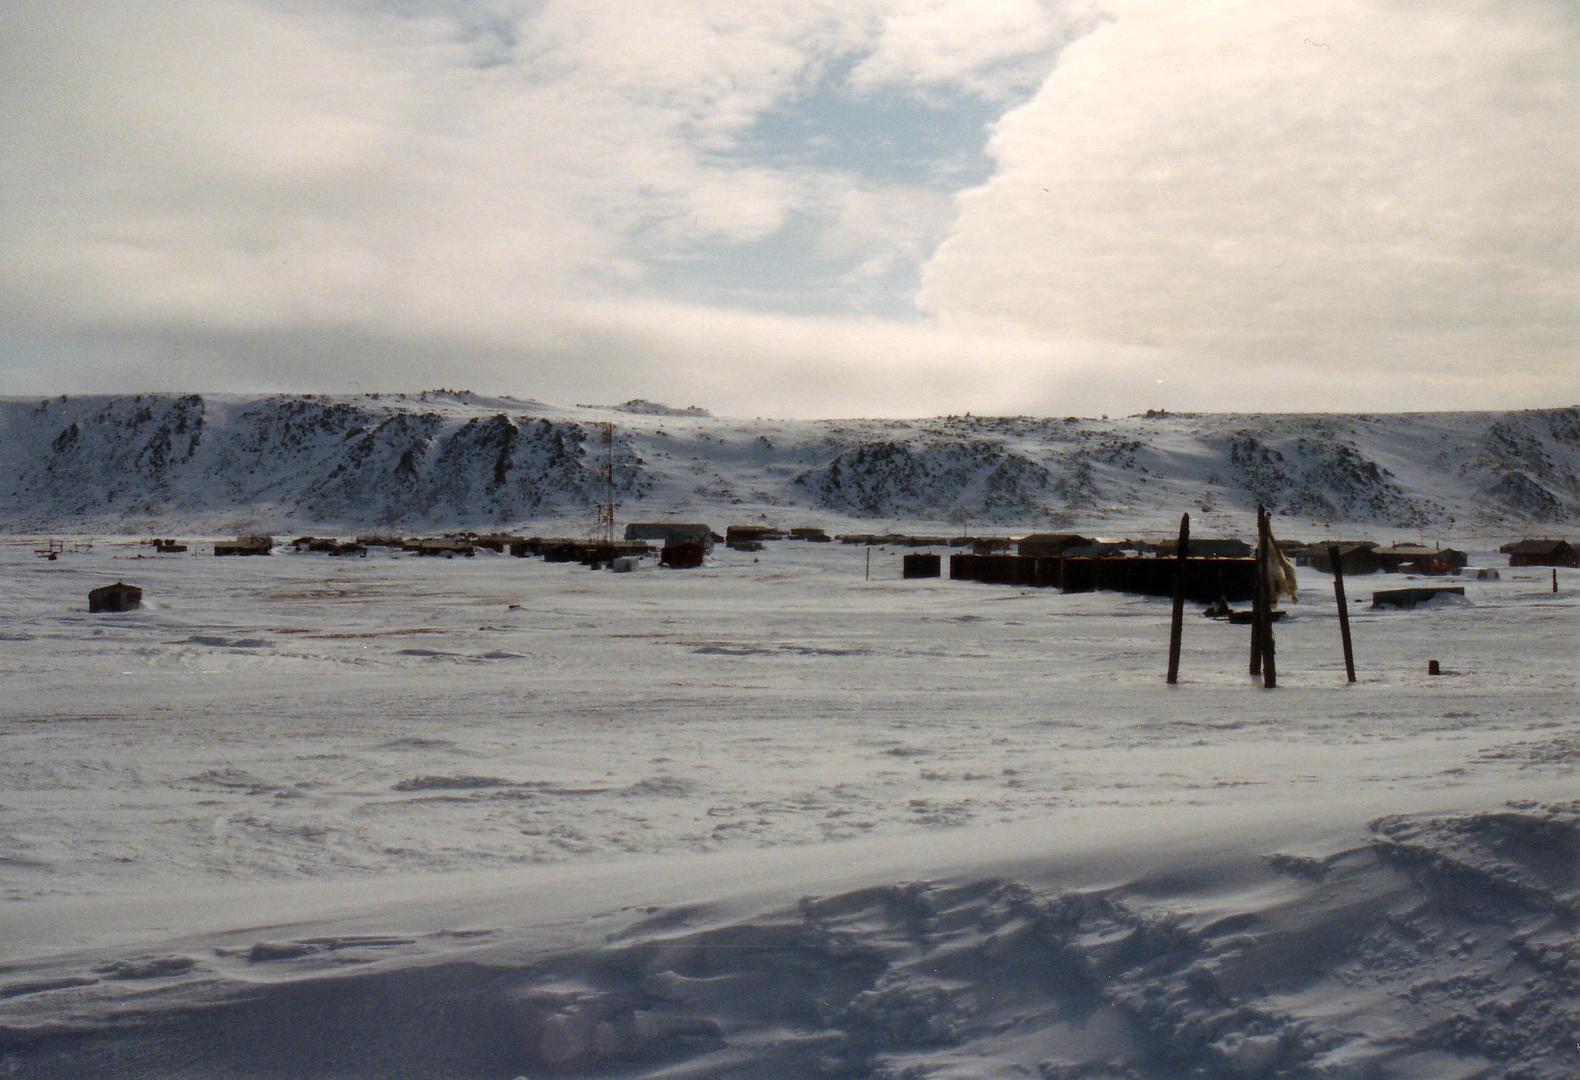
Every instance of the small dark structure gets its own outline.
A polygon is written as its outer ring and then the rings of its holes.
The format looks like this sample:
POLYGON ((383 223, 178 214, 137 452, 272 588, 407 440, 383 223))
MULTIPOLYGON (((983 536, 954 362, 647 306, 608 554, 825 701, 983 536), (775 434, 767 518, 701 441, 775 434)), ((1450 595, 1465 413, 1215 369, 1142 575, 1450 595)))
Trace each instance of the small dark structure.
POLYGON ((217 556, 266 556, 271 554, 274 546, 273 537, 262 535, 243 535, 230 542, 216 542, 213 553, 217 556))
POLYGON ((910 553, 902 556, 902 575, 904 579, 937 578, 941 576, 941 558, 938 554, 922 553, 910 553))
POLYGON ((1580 551, 1566 541, 1547 539, 1524 539, 1506 547, 1510 567, 1533 566, 1544 566, 1580 568, 1580 551))
POLYGON ((666 545, 673 543, 700 543, 707 549, 711 549, 714 543, 714 534, 708 525, 700 523, 662 522, 633 522, 626 525, 623 538, 628 541, 656 541, 666 545))
POLYGON ((1425 574, 1447 574, 1463 569, 1468 563, 1468 554, 1456 549, 1414 544, 1398 544, 1387 547, 1376 548, 1374 552, 1385 572, 1413 572, 1425 574))
POLYGON ((688 569, 702 566, 706 555, 706 548, 699 542, 667 543, 661 551, 660 565, 673 569, 688 569))
POLYGON ((541 548, 541 554, 546 562, 559 563, 579 562, 582 554, 582 547, 576 541, 558 540, 544 543, 541 548))
POLYGON ((824 529, 816 527, 792 527, 789 532, 790 539, 822 543, 832 541, 824 529))
MULTIPOLYGON (((843 544, 852 545, 910 547, 955 546, 950 538, 941 536, 894 533, 849 533, 840 535, 836 538, 843 544)), ((1009 547, 1010 541, 1005 540, 1004 545, 1009 547)))
POLYGON ((1103 540, 1099 539, 1087 544, 1069 548, 1063 554, 1068 557, 1095 558, 1124 558, 1141 550, 1129 540, 1103 540))
POLYGON ((726 529, 726 542, 732 546, 741 541, 774 541, 784 539, 784 534, 774 527, 765 525, 731 524, 726 529))
POLYGON ((89 611, 93 613, 130 611, 140 607, 143 591, 140 587, 129 585, 119 581, 113 584, 94 589, 89 592, 89 611))
POLYGON ((323 537, 303 536, 294 539, 289 543, 293 550, 298 553, 305 551, 333 556, 357 555, 366 557, 368 547, 360 540, 353 542, 342 542, 333 537, 323 537))
MULTIPOLYGON (((1148 596, 1171 597, 1174 591, 1176 560, 1164 558, 1085 558, 1072 556, 1062 560, 1062 590, 1067 593, 1095 591, 1116 591, 1148 596)), ((1255 593, 1256 562, 1249 558, 1200 558, 1188 557, 1181 568, 1183 596, 1193 602, 1207 604, 1223 598, 1232 602, 1251 600, 1255 593)))
POLYGON ((1052 557, 1065 555, 1070 549, 1086 546, 1095 542, 1093 538, 1067 533, 1033 533, 1019 539, 1016 544, 1016 553, 1023 557, 1052 557))
POLYGON ((1465 592, 1463 585, 1449 587, 1426 587, 1376 591, 1373 595, 1372 608, 1393 607, 1406 610, 1415 608, 1418 604, 1429 601, 1441 595, 1454 595, 1463 596, 1465 592))
POLYGON ((1321 542, 1313 544, 1308 548, 1307 562, 1311 567, 1324 573, 1333 573, 1331 549, 1337 548, 1342 572, 1346 577, 1380 572, 1383 568, 1382 560, 1377 555, 1375 542, 1365 541, 1348 541, 1344 542, 1321 542))
POLYGON ((730 549, 747 552, 754 552, 764 550, 764 545, 762 541, 751 539, 739 539, 727 541, 727 545, 730 549))
MULTIPOLYGON (((1238 538, 1230 537, 1190 537, 1189 542, 1189 556, 1193 558, 1215 557, 1220 558, 1245 558, 1253 555, 1255 547, 1238 538)), ((1178 540, 1170 539, 1139 542, 1136 546, 1140 549, 1161 556, 1175 556, 1178 540)))
POLYGON ((157 554, 176 553, 185 553, 188 549, 187 545, 180 543, 172 538, 170 539, 156 539, 153 545, 157 554))
MULTIPOLYGON (((1057 588, 1066 593, 1113 591, 1152 596, 1173 597, 1176 577, 1176 559, 1066 556, 1062 557, 1034 557, 999 555, 954 554, 950 555, 950 579, 1021 586, 1057 588)), ((1223 597, 1234 602, 1252 599, 1255 585, 1255 559, 1187 558, 1180 570, 1184 598, 1207 605, 1223 597)))
POLYGON ((642 541, 620 540, 611 541, 558 537, 534 537, 526 539, 515 539, 508 543, 509 554, 517 557, 540 556, 547 562, 576 562, 599 569, 619 558, 641 558, 651 553, 654 548, 642 541))
POLYGON ((414 551, 418 556, 452 558, 457 555, 468 557, 475 557, 475 545, 468 541, 426 539, 405 545, 405 550, 414 551))

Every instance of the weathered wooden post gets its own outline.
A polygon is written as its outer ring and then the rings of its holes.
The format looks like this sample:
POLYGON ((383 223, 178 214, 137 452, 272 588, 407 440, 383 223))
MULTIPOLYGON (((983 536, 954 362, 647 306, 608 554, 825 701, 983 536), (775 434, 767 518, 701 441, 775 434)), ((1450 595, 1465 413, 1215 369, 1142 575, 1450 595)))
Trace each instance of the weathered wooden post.
POLYGON ((1329 545, 1328 552, 1334 575, 1334 587, 1339 619, 1343 652, 1348 682, 1352 683, 1356 682, 1356 677, 1349 620, 1340 553, 1338 545, 1329 545))
POLYGON ((1558 593, 1558 580, 1557 569, 1555 566, 1552 571, 1552 593, 1558 593))
POLYGON ((1189 537, 1189 514, 1182 514, 1177 545, 1167 680, 1170 685, 1177 683, 1181 646, 1184 600, 1184 586, 1189 537))
POLYGON ((1264 627, 1263 610, 1264 595, 1261 585, 1263 573, 1261 554, 1261 531, 1263 507, 1258 503, 1257 512, 1258 541, 1255 555, 1256 563, 1253 575, 1252 613, 1251 626, 1251 645, 1249 663, 1249 673, 1254 676, 1262 674, 1262 636, 1264 627))
POLYGON ((1259 540, 1257 547, 1256 593, 1260 603, 1261 638, 1261 669, 1265 688, 1276 688, 1277 682, 1274 635, 1272 628, 1271 597, 1268 578, 1268 565, 1272 555, 1272 541, 1269 518, 1265 509, 1259 506, 1258 511, 1259 540))

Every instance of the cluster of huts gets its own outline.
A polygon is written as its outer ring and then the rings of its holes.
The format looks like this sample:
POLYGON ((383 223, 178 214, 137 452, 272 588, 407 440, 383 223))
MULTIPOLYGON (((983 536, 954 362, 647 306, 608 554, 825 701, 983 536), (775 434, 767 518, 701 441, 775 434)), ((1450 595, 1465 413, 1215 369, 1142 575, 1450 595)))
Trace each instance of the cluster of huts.
MULTIPOLYGON (((1172 596, 1180 567, 1175 539, 1109 540, 1069 533, 1035 533, 1017 538, 856 532, 832 537, 822 528, 800 527, 783 530, 767 525, 730 525, 722 536, 703 523, 648 522, 628 524, 622 540, 530 537, 500 533, 455 533, 436 538, 409 539, 390 535, 363 535, 347 542, 334 537, 301 536, 287 542, 292 551, 365 557, 371 548, 385 548, 425 557, 472 557, 478 549, 623 571, 634 570, 642 558, 658 551, 661 565, 678 569, 700 566, 718 542, 738 550, 760 551, 766 542, 792 541, 898 547, 943 547, 970 548, 947 556, 949 579, 1059 589, 1064 592, 1117 591, 1154 596, 1172 596)), ((1341 540, 1315 542, 1277 541, 1281 554, 1297 564, 1346 575, 1404 573, 1431 576, 1457 574, 1468 564, 1467 553, 1450 547, 1341 540)), ((1208 604, 1249 600, 1255 592, 1254 548, 1239 538, 1191 537, 1183 567, 1182 591, 1187 599, 1208 604)), ((1502 545, 1511 567, 1580 567, 1580 549, 1562 539, 1528 538, 1502 545)), ((90 611, 126 611, 141 605, 141 589, 118 581, 90 592, 90 611)), ((269 556, 278 545, 271 535, 244 535, 214 544, 215 556, 269 556)), ((938 553, 905 554, 902 569, 905 578, 942 577, 943 559, 938 553)), ((160 553, 186 553, 187 545, 162 536, 145 541, 160 553)), ((57 558, 65 544, 53 542, 38 554, 57 558)), ((1400 595, 1451 590, 1396 590, 1400 595)))
MULTIPOLYGON (((1177 539, 1106 540, 1067 533, 1035 533, 1013 541, 975 540, 972 552, 949 555, 948 572, 951 579, 1060 589, 1065 592, 1116 591, 1155 596, 1171 596, 1175 588, 1177 539)), ((1468 553, 1451 547, 1406 543, 1383 545, 1373 541, 1276 541, 1281 553, 1292 562, 1331 574, 1337 569, 1347 576, 1382 572, 1432 576, 1457 574, 1468 565, 1468 553)), ((1183 594, 1190 600, 1206 603, 1249 600, 1255 592, 1254 547, 1239 538, 1190 538, 1183 570, 1183 594)), ((1575 549, 1562 540, 1521 540, 1499 549, 1510 556, 1510 566, 1580 566, 1575 549)), ((938 577, 943 572, 939 555, 905 555, 904 577, 938 577)))
MULTIPOLYGON (((1113 588, 1146 593, 1171 591, 1176 539, 1105 539, 1069 533, 1034 533, 1020 537, 931 535, 893 532, 830 534, 820 527, 781 528, 759 524, 731 524, 722 535, 700 522, 632 522, 619 540, 523 536, 505 533, 454 533, 430 539, 366 534, 351 540, 303 535, 285 543, 294 551, 364 557, 371 548, 386 548, 425 557, 471 557, 478 549, 603 567, 657 553, 662 565, 680 568, 700 566, 718 543, 743 552, 761 550, 766 542, 790 541, 918 548, 952 547, 970 549, 949 556, 948 573, 954 579, 1055 587, 1068 591, 1113 588)), ((1458 574, 1469 561, 1465 551, 1443 546, 1406 543, 1387 545, 1361 540, 1326 540, 1317 542, 1277 541, 1281 552, 1292 561, 1330 574, 1337 568, 1347 576, 1377 573, 1458 574)), ((1251 587, 1253 546, 1235 537, 1193 537, 1189 542, 1187 595, 1235 599, 1251 587)), ((1562 539, 1522 539, 1500 547, 1512 566, 1580 567, 1580 550, 1562 539)), ((278 545, 271 535, 245 535, 213 545, 217 556, 269 555, 278 545)), ((942 558, 935 554, 906 555, 903 574, 908 577, 942 576, 942 558)), ((160 552, 183 552, 187 547, 171 537, 148 541, 160 552)))

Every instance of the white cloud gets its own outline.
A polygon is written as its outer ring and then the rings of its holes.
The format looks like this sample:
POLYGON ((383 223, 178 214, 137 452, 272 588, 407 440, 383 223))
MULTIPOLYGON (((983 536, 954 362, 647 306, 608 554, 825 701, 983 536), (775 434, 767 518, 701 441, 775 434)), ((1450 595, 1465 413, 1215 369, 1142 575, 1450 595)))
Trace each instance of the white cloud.
MULTIPOLYGON (((989 149, 1000 165, 991 182, 961 197, 959 225, 926 268, 923 304, 945 324, 969 316, 1002 320, 1031 333, 1180 348, 1194 355, 1192 375, 1250 362, 1304 367, 1325 377, 1289 403, 1310 409, 1345 396, 1338 383, 1363 370, 1409 366, 1417 383, 1461 379, 1455 401, 1471 405, 1482 370, 1550 377, 1549 392, 1577 394, 1575 343, 1580 340, 1580 199, 1575 199, 1580 137, 1580 22, 1569 7, 1532 2, 1418 4, 1409 0, 1279 3, 1232 0, 1186 5, 1138 0, 1121 5, 1117 19, 1071 47, 1033 100, 1002 118, 989 149)), ((1395 408, 1417 400, 1405 389, 1395 408)))
POLYGON ((667 394, 746 412, 1109 411, 1167 407, 1369 407, 1384 387, 1399 404, 1535 403, 1580 392, 1573 364, 1580 202, 1573 198, 1579 141, 1575 16, 1534 0, 1181 5, 1115 0, 1112 22, 1094 0, 740 0, 435 0, 266 3, 262 0, 12 1, 0 20, 0 376, 7 390, 320 388, 463 383, 560 399, 667 394), (1045 83, 995 128, 995 178, 955 202, 944 189, 755 154, 757 121, 819 97, 852 64, 845 92, 981 102, 1045 83), (807 262, 706 293, 774 298, 801 276, 808 296, 850 298, 849 310, 893 310, 893 283, 948 236, 930 260, 921 299, 931 321, 794 318, 653 298, 671 267, 707 272, 706 254, 740 246, 761 263, 776 236, 807 262), (1276 381, 1225 398, 1224 363, 1279 363, 1276 381), (1359 388, 1337 375, 1359 362, 1394 365, 1359 388))
POLYGON ((990 3, 964 3, 959 0, 898 0, 884 12, 873 51, 852 71, 851 83, 860 89, 890 83, 907 83, 968 91, 993 100, 1005 100, 1018 91, 1035 86, 1052 66, 1060 46, 1091 31, 1104 17, 1102 5, 1092 0, 994 0, 990 3))

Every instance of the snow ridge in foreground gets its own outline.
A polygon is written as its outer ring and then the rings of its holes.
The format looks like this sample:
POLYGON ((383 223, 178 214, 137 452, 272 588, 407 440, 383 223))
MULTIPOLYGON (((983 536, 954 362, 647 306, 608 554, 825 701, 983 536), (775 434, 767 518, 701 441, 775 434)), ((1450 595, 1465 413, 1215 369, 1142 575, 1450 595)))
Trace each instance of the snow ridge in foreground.
POLYGON ((433 894, 405 916, 415 924, 447 912, 476 920, 463 927, 346 926, 301 924, 276 932, 236 930, 129 955, 84 955, 44 972, 19 963, 0 968, 0 1061, 7 1075, 457 1077, 569 1075, 679 1077, 1039 1077, 1048 1080, 1317 1077, 1569 1078, 1579 1074, 1580 949, 1571 930, 1580 907, 1580 803, 1522 802, 1489 811, 1381 817, 1353 844, 1256 851, 1233 826, 1138 842, 1129 875, 1115 880, 1113 858, 1059 857, 1028 831, 959 833, 922 878, 883 879, 883 847, 852 845, 853 866, 872 857, 871 881, 857 868, 839 891, 789 897, 806 873, 782 853, 784 881, 765 898, 761 881, 775 880, 773 859, 761 852, 711 900, 646 905, 641 894, 664 889, 636 873, 604 880, 606 911, 576 920, 557 940, 508 920, 540 905, 530 888, 502 890, 485 899, 433 894))

